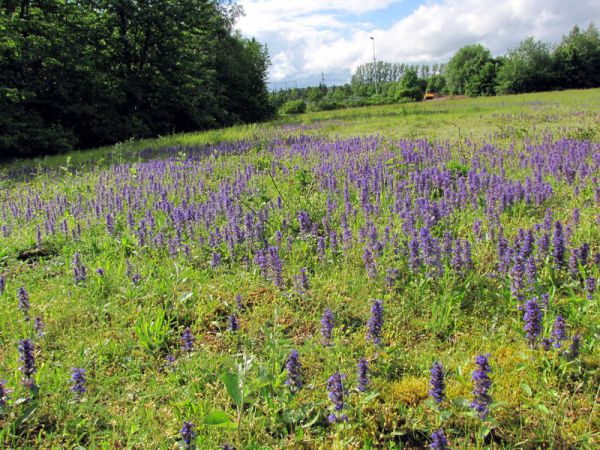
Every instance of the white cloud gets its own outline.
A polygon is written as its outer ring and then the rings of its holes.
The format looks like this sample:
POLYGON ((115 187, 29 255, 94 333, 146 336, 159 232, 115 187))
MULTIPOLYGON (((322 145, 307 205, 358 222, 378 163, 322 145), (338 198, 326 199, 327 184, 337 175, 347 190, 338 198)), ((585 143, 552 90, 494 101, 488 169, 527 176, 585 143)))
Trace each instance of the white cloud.
POLYGON ((576 24, 584 26, 591 22, 600 23, 600 2, 593 0, 568 1, 560 0, 452 0, 428 1, 385 28, 364 20, 363 16, 369 12, 371 18, 384 16, 386 7, 403 0, 241 0, 246 16, 241 19, 238 25, 241 31, 267 43, 271 51, 273 65, 270 72, 271 80, 297 80, 315 83, 323 70, 329 79, 339 83, 349 80, 351 72, 356 66, 372 59, 371 35, 375 37, 377 60, 425 63, 446 61, 458 48, 471 43, 480 43, 488 47, 496 55, 514 47, 526 37, 532 35, 543 41, 556 42, 576 24))

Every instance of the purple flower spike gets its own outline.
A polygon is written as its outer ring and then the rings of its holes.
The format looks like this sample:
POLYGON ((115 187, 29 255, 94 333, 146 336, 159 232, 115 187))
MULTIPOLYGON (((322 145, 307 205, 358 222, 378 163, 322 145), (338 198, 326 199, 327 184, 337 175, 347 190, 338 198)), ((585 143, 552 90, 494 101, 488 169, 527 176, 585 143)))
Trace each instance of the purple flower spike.
POLYGON ((191 450, 195 448, 195 439, 196 437, 195 426, 192 422, 185 421, 180 432, 184 445, 185 450, 191 450))
POLYGON ((561 341, 567 340, 566 330, 566 326, 564 318, 560 315, 558 315, 555 320, 553 327, 552 333, 553 341, 555 342, 554 346, 557 348, 561 348, 561 341))
POLYGON ((192 352, 194 349, 194 345, 195 339, 189 327, 183 330, 182 337, 181 336, 182 347, 185 352, 192 352))
POLYGON ((35 389, 36 387, 33 377, 37 370, 35 364, 35 348, 31 339, 21 339, 18 344, 19 360, 22 364, 19 369, 23 375, 23 385, 31 389, 35 389))
POLYGON ((347 391, 344 385, 344 381, 347 375, 337 372, 329 378, 327 384, 328 396, 333 404, 335 413, 330 414, 329 419, 330 423, 342 422, 348 420, 348 418, 345 414, 339 415, 336 413, 344 409, 344 399, 347 394, 347 391))
POLYGON ((436 361, 433 366, 430 372, 430 389, 429 393, 437 403, 441 403, 445 398, 445 392, 444 372, 443 365, 436 361))
POLYGON ((431 436, 432 442, 430 445, 430 448, 436 450, 448 450, 448 442, 445 435, 444 431, 441 427, 439 430, 433 432, 431 436))
POLYGON ((34 329, 38 337, 42 337, 45 333, 44 334, 45 325, 41 317, 37 316, 34 320, 34 329))
POLYGON ((334 317, 332 311, 328 308, 326 308, 321 320, 322 345, 327 346, 332 345, 331 341, 333 336, 334 322, 334 317))
POLYGON ((240 327, 239 324, 237 317, 233 314, 232 313, 229 317, 229 322, 228 329, 233 332, 238 331, 240 327))
POLYGON ((569 360, 573 360, 577 358, 579 356, 581 343, 581 336, 580 334, 576 334, 573 338, 568 352, 567 357, 569 360))
POLYGON ((358 363, 358 390, 361 392, 366 392, 369 382, 368 375, 369 369, 367 360, 365 358, 361 358, 358 363))
POLYGON ((6 279, 4 275, 2 274, 0 274, 0 295, 3 295, 5 291, 6 285, 6 279))
POLYGON ((482 420, 486 418, 489 412, 489 407, 492 401, 489 391, 491 387, 492 382, 489 376, 491 369, 489 363, 489 354, 476 356, 477 369, 472 372, 473 390, 473 394, 474 398, 471 404, 471 408, 474 409, 482 420))
POLYGON ((381 338, 383 323, 383 300, 374 300, 372 305, 371 312, 371 317, 368 322, 368 338, 376 344, 381 343, 381 338))
POLYGON ((586 295, 587 300, 592 300, 593 295, 596 289, 596 279, 592 277, 588 277, 585 281, 586 295))
POLYGON ((79 253, 75 253, 73 259, 72 265, 73 269, 74 282, 77 284, 85 281, 87 276, 87 272, 85 266, 84 266, 79 253))
POLYGON ((7 402, 10 399, 9 395, 11 391, 6 387, 6 380, 0 379, 0 411, 6 406, 7 402))
POLYGON ((22 285, 17 291, 18 303, 18 307, 23 314, 25 322, 30 320, 29 313, 30 305, 30 301, 28 293, 22 285))
POLYGON ((71 390, 77 397, 80 397, 87 391, 86 386, 86 370, 81 368, 71 368, 71 381, 72 385, 71 390))
POLYGON ((526 303, 525 309, 524 320, 525 324, 524 327, 530 347, 534 348, 536 345, 542 330, 542 325, 543 313, 535 297, 526 303))
POLYGON ((301 374, 302 368, 301 364, 299 360, 299 354, 297 350, 292 350, 288 358, 285 366, 287 373, 287 379, 285 383, 288 387, 289 386, 292 392, 296 392, 300 390, 302 386, 302 379, 301 374))

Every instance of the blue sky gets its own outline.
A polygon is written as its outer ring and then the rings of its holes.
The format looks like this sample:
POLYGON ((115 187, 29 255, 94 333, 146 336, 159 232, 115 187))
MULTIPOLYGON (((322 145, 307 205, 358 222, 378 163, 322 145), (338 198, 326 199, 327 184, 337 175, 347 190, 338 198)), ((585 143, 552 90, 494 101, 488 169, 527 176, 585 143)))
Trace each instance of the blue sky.
POLYGON ((274 0, 238 0, 246 14, 238 22, 238 28, 244 35, 253 36, 268 46, 272 62, 269 74, 270 82, 295 82, 299 86, 318 84, 323 71, 327 85, 348 82, 353 71, 358 65, 372 60, 372 43, 368 38, 374 35, 377 59, 396 62, 419 63, 445 62, 461 46, 480 42, 497 55, 517 46, 521 40, 532 35, 545 42, 555 43, 576 24, 586 28, 591 21, 600 26, 600 1, 595 0, 274 0))

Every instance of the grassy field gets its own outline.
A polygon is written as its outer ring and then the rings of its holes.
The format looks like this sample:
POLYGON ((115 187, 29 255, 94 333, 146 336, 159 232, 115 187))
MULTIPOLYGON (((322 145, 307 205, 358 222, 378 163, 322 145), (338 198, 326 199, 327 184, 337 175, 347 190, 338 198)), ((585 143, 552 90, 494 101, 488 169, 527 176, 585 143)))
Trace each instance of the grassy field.
POLYGON ((275 449, 292 448, 353 449, 442 447, 442 431, 450 448, 597 448, 600 440, 598 389, 600 382, 598 286, 600 272, 600 89, 348 109, 281 118, 269 123, 141 141, 36 160, 13 161, 0 167, 0 381, 0 442, 6 448, 200 448, 275 449))

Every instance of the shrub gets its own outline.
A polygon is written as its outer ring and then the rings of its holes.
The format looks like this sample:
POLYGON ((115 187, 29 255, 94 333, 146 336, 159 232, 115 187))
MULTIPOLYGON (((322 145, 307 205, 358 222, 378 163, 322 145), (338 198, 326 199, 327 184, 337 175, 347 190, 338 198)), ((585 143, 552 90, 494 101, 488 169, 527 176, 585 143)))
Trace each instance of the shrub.
POLYGON ((281 112, 284 114, 301 114, 306 112, 306 103, 301 100, 292 100, 294 101, 289 101, 284 104, 281 108, 281 112))

